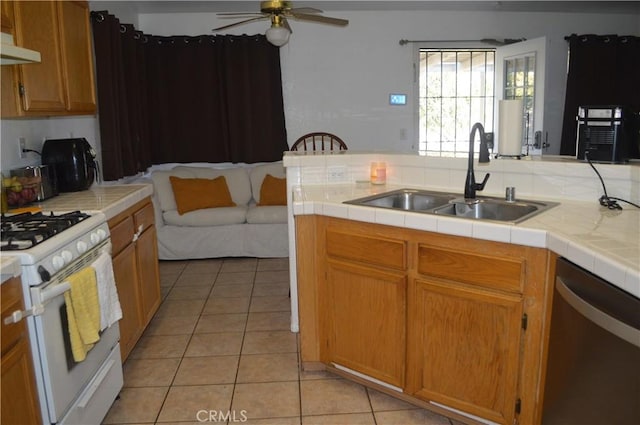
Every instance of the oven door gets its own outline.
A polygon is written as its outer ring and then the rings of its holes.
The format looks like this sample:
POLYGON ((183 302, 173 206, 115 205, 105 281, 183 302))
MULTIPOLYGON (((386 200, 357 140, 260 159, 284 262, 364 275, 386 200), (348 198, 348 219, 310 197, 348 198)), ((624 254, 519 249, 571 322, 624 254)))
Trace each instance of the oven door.
MULTIPOLYGON (((91 382, 92 386, 99 385, 94 378, 102 372, 101 368, 108 363, 107 359, 119 348, 119 328, 117 322, 100 333, 100 339, 87 354, 85 360, 77 363, 73 360, 68 332, 64 291, 66 284, 64 279, 81 268, 88 266, 99 251, 96 248, 94 256, 85 255, 82 261, 56 275, 51 281, 31 289, 31 301, 52 297, 43 302, 44 312, 29 318, 35 331, 40 360, 41 375, 45 394, 50 423, 59 423, 72 406, 81 402, 80 397, 91 382)), ((105 380, 119 386, 107 406, 107 410, 122 386, 122 377, 121 364, 118 357, 117 367, 121 379, 105 380)), ((96 394, 103 394, 100 390, 96 394)))

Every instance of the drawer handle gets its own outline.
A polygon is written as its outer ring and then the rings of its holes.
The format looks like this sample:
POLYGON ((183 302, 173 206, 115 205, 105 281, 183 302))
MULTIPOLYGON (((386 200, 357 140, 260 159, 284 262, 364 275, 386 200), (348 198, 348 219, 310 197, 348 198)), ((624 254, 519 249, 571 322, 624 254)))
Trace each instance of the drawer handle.
POLYGON ((140 224, 138 228, 138 230, 133 236, 132 242, 136 242, 142 233, 144 228, 142 224, 140 224))
POLYGON ((86 394, 78 403, 78 407, 84 409, 90 401, 95 393, 97 391, 107 375, 111 370, 115 362, 113 359, 111 359, 97 376, 86 394))

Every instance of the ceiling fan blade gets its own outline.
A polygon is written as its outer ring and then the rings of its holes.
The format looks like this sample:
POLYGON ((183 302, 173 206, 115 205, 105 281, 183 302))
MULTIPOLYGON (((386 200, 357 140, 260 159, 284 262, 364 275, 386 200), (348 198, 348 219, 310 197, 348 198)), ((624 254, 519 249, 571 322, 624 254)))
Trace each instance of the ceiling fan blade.
POLYGON ((304 14, 308 13, 310 14, 319 13, 323 13, 323 11, 322 10, 310 7, 301 7, 297 8, 293 8, 288 11, 295 14, 296 13, 300 13, 304 14))
POLYGON ((266 19, 269 17, 267 16, 259 16, 261 17, 257 17, 249 19, 248 19, 231 24, 212 29, 212 31, 218 31, 233 27, 244 24, 249 22, 266 19))
POLYGON ((219 12, 215 15, 222 17, 231 17, 235 16, 237 17, 248 16, 265 15, 261 12, 219 12))
POLYGON ((302 14, 294 13, 296 14, 291 14, 294 19, 309 21, 328 24, 340 26, 344 26, 348 25, 349 21, 345 19, 336 18, 319 15, 307 14, 302 14))

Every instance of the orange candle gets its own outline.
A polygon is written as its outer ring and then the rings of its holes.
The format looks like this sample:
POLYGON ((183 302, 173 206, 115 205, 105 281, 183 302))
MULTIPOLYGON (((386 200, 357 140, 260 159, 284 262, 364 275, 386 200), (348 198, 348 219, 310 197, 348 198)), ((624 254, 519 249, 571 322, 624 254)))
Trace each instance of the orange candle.
POLYGON ((372 184, 386 184, 386 162, 372 162, 370 169, 370 180, 372 184))

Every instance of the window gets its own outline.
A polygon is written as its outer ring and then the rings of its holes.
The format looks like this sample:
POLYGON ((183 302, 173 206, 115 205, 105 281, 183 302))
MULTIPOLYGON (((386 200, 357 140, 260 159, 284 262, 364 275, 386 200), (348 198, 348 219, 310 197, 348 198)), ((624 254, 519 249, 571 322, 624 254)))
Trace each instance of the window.
POLYGON ((469 148, 469 135, 471 127, 477 122, 482 123, 487 132, 492 132, 494 124, 494 71, 495 49, 419 49, 419 154, 448 157, 467 157, 469 148))

